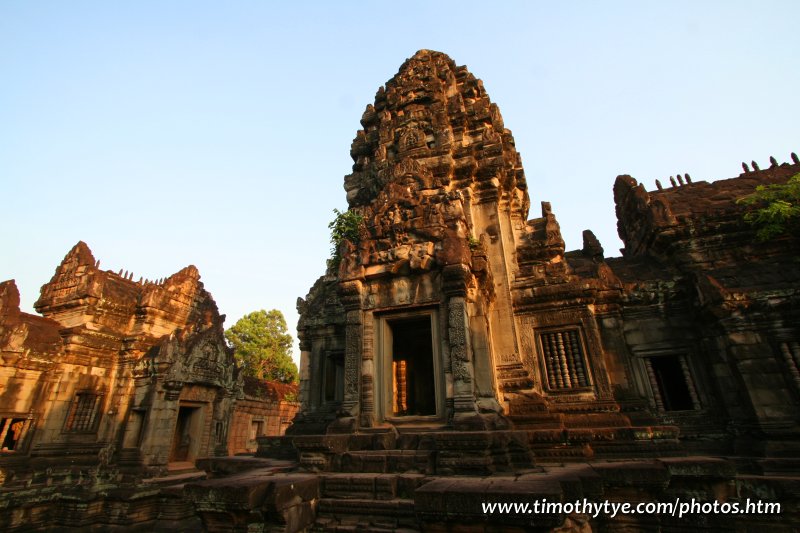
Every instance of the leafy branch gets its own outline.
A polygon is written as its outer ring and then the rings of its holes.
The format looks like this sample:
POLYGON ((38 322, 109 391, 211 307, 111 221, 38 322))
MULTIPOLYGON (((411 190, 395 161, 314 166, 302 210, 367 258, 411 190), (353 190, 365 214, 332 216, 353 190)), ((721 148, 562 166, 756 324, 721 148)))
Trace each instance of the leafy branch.
POLYGON ((746 206, 748 210, 743 219, 757 230, 756 236, 762 242, 773 238, 786 232, 800 220, 800 174, 795 174, 784 184, 762 185, 757 186, 755 192, 737 200, 737 204, 746 206))
POLYGON ((356 211, 349 210, 344 212, 334 209, 335 219, 329 223, 328 227, 331 232, 330 238, 331 248, 331 257, 328 261, 328 266, 331 270, 336 271, 342 259, 340 249, 341 243, 346 240, 357 245, 360 241, 362 231, 364 223, 364 217, 356 211))

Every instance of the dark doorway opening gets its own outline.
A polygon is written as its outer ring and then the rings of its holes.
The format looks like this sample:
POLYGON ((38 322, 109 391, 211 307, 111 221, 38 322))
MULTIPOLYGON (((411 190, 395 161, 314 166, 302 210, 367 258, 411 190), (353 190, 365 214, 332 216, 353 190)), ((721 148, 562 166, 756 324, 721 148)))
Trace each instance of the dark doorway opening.
POLYGON ((658 389, 665 411, 671 411, 692 410, 694 407, 682 366, 677 357, 667 356, 650 358, 650 362, 657 383, 658 389))
POLYGON ((198 411, 198 407, 192 407, 180 406, 175 431, 173 438, 170 462, 182 462, 190 460, 193 436, 192 427, 193 416, 198 411))
POLYGON ((423 416, 436 414, 436 401, 431 320, 430 315, 421 317, 392 321, 388 323, 392 338, 392 360, 391 364, 392 382, 392 408, 394 416, 423 416))
POLYGON ((324 398, 324 402, 339 402, 343 401, 344 393, 344 353, 337 352, 328 355, 325 361, 324 398))

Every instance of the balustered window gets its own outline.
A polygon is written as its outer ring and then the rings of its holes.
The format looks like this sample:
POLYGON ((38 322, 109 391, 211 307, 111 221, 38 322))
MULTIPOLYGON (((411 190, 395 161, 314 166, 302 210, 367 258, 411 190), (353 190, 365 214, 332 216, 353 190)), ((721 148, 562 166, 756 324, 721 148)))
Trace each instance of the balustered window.
POLYGON ((676 356, 661 356, 647 357, 643 359, 653 395, 653 399, 658 411, 678 411, 699 410, 701 405, 687 359, 684 355, 676 356))
POLYGON ((539 339, 543 356, 548 388, 552 390, 563 390, 589 387, 591 385, 587 368, 581 335, 579 329, 569 329, 565 330, 539 333, 539 339))
POLYGON ((8 417, 6 418, 0 418, 0 451, 7 452, 16 451, 27 428, 30 422, 27 418, 21 418, 8 417))
POLYGON ((69 411, 64 427, 64 431, 69 432, 91 432, 95 430, 98 419, 98 413, 102 396, 92 392, 78 392, 75 396, 69 411))

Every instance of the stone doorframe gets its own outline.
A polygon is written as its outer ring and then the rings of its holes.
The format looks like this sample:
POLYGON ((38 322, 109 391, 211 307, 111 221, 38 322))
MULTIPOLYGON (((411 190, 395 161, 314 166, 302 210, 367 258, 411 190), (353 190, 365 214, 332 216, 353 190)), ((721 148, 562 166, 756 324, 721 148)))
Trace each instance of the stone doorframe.
POLYGON ((442 341, 439 326, 438 308, 427 307, 379 314, 374 317, 375 337, 375 359, 374 394, 375 418, 378 423, 405 424, 441 422, 446 421, 446 407, 444 367, 440 346, 442 341), (392 338, 391 323, 408 319, 423 318, 428 317, 431 324, 431 347, 432 355, 434 392, 436 411, 434 415, 418 415, 396 416, 392 413, 392 396, 389 392, 392 388, 392 338))

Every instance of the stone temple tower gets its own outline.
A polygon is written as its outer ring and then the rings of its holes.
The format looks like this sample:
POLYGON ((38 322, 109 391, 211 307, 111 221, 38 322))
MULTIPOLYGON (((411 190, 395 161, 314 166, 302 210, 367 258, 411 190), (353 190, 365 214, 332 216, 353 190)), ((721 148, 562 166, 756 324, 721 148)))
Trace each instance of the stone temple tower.
MULTIPOLYGON (((796 237, 791 232, 765 243, 757 239, 738 200, 761 186, 783 184, 800 171, 800 159, 751 172, 713 183, 678 178, 678 185, 649 192, 631 176, 617 176, 614 192, 623 257, 609 259, 591 231, 584 231, 583 249, 567 251, 550 204, 542 201, 541 216, 527 221, 530 201, 520 159, 512 137, 478 79, 443 54, 422 49, 404 63, 367 108, 352 146, 353 172, 344 179, 351 223, 359 221, 359 232, 342 241, 333 265, 300 303, 301 411, 290 430, 297 435, 349 434, 348 449, 358 448, 364 435, 398 435, 398 449, 430 450, 422 438, 443 439, 436 447, 437 469, 454 469, 449 453, 454 446, 473 447, 454 471, 482 462, 489 472, 532 452, 538 461, 671 454, 682 448, 704 453, 752 453, 753 441, 762 455, 797 455, 800 342, 797 291, 796 237)), ((305 466, 317 468, 312 454, 299 450, 305 466)), ((334 460, 339 450, 328 449, 325 461, 334 460)), ((295 448, 314 440, 294 439, 295 448)), ((372 443, 376 451, 388 444, 372 443)))
POLYGON ((442 53, 422 49, 400 67, 399 73, 378 90, 374 105, 368 105, 360 121, 363 126, 352 143, 353 173, 344 178, 349 208, 362 219, 359 238, 342 243, 338 271, 329 271, 299 303, 302 362, 303 415, 296 420, 294 431, 325 432, 418 424, 469 429, 493 429, 507 426, 497 396, 497 365, 517 361, 519 350, 514 324, 509 285, 515 247, 514 232, 525 224, 529 201, 524 174, 511 132, 505 128, 498 107, 490 101, 481 81, 442 53))

